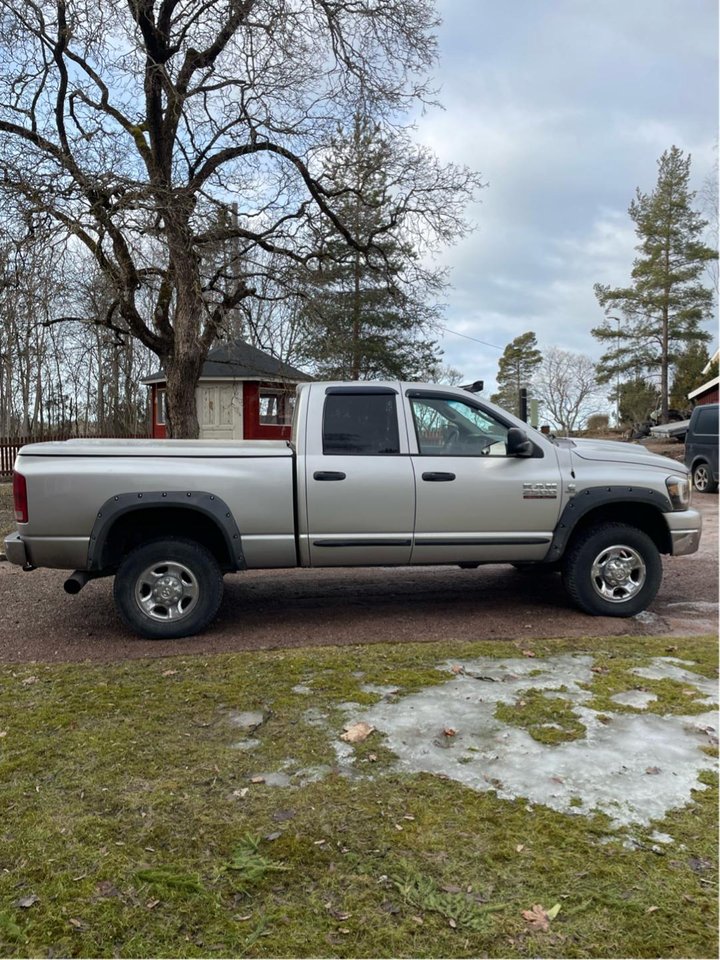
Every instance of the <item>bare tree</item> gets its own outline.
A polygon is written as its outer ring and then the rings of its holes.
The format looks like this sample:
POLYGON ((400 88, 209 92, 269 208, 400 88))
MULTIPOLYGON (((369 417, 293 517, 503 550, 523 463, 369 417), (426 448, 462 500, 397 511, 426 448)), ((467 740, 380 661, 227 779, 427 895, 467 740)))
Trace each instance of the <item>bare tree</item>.
POLYGON ((549 420, 564 433, 570 433, 582 427, 591 415, 602 412, 602 400, 596 380, 595 364, 588 356, 556 348, 551 348, 544 352, 541 364, 533 375, 533 394, 539 400, 544 418, 549 420))
MULTIPOLYGON (((302 266, 316 263, 309 220, 325 220, 369 261, 382 268, 382 252, 376 243, 359 241, 338 214, 339 196, 323 174, 323 152, 337 123, 350 118, 361 95, 381 123, 392 126, 407 107, 430 97, 425 76, 435 57, 433 0, 203 0, 99 0, 0 0, 0 169, 4 185, 22 209, 30 228, 49 219, 88 250, 113 292, 102 322, 121 337, 135 337, 158 356, 166 371, 169 428, 173 437, 198 435, 193 389, 208 351, 229 313, 262 288, 267 253, 302 266), (218 263, 217 250, 231 245, 231 260, 218 263), (237 203, 237 215, 222 216, 237 203)), ((442 241, 458 211, 449 206, 446 218, 430 222, 427 187, 437 171, 408 163, 408 178, 378 235, 404 217, 427 225, 442 241)), ((456 171, 458 186, 472 189, 477 180, 468 171, 456 171)), ((395 126, 395 137, 409 141, 407 131, 395 126)))

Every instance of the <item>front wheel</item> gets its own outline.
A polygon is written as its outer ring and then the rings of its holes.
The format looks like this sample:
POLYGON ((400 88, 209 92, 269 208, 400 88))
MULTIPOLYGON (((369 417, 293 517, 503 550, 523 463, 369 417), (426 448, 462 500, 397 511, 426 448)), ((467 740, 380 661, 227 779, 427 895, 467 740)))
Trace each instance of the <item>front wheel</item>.
POLYGON ((114 598, 119 614, 127 626, 147 639, 168 639, 189 636, 201 631, 215 618, 222 598, 223 580, 217 560, 209 550, 195 541, 164 537, 139 546, 128 555, 118 569, 114 584, 114 598))
POLYGON ((692 479, 694 488, 700 493, 713 493, 717 491, 718 487, 718 482, 713 480, 709 464, 704 462, 700 462, 694 466, 692 473, 692 479))
POLYGON ((657 546, 647 534, 637 528, 621 523, 605 523, 590 528, 579 535, 568 551, 563 562, 563 582, 572 600, 583 611, 592 615, 619 617, 630 617, 646 609, 656 596, 662 580, 662 564, 657 546))

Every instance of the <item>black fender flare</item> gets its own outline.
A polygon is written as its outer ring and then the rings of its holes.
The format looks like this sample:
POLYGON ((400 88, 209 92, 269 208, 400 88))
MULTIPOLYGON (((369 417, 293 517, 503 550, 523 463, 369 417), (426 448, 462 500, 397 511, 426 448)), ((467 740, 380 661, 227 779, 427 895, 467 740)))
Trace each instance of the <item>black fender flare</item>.
POLYGON ((98 571, 102 570, 102 557, 109 532, 116 520, 122 515, 140 510, 177 507, 200 514, 211 520, 223 535, 229 556, 233 560, 236 569, 246 569, 241 536, 232 512, 222 499, 211 493, 202 491, 145 491, 117 494, 105 501, 98 512, 91 532, 88 550, 87 571, 98 571))
POLYGON ((667 494, 643 486, 611 485, 585 488, 574 496, 566 505, 557 523, 551 544, 543 562, 548 563, 556 562, 563 556, 569 540, 579 521, 591 511, 601 506, 615 504, 641 504, 650 505, 662 513, 672 513, 672 505, 667 494))

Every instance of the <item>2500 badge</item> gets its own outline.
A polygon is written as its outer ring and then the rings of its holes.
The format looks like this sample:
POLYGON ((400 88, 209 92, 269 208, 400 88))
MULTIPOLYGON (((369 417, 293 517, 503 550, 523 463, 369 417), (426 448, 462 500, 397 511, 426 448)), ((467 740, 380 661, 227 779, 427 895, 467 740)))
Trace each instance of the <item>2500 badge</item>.
POLYGON ((555 482, 525 482, 523 485, 523 499, 550 499, 557 498, 558 494, 558 484, 555 482))

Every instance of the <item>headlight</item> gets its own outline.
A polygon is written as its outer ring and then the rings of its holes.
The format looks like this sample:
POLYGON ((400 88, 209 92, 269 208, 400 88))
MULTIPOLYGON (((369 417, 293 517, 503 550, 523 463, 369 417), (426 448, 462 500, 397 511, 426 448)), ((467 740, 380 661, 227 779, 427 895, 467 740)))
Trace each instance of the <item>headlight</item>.
POLYGON ((689 476, 680 477, 678 476, 671 476, 666 479, 666 486, 674 511, 686 510, 690 504, 691 494, 691 482, 689 476))

